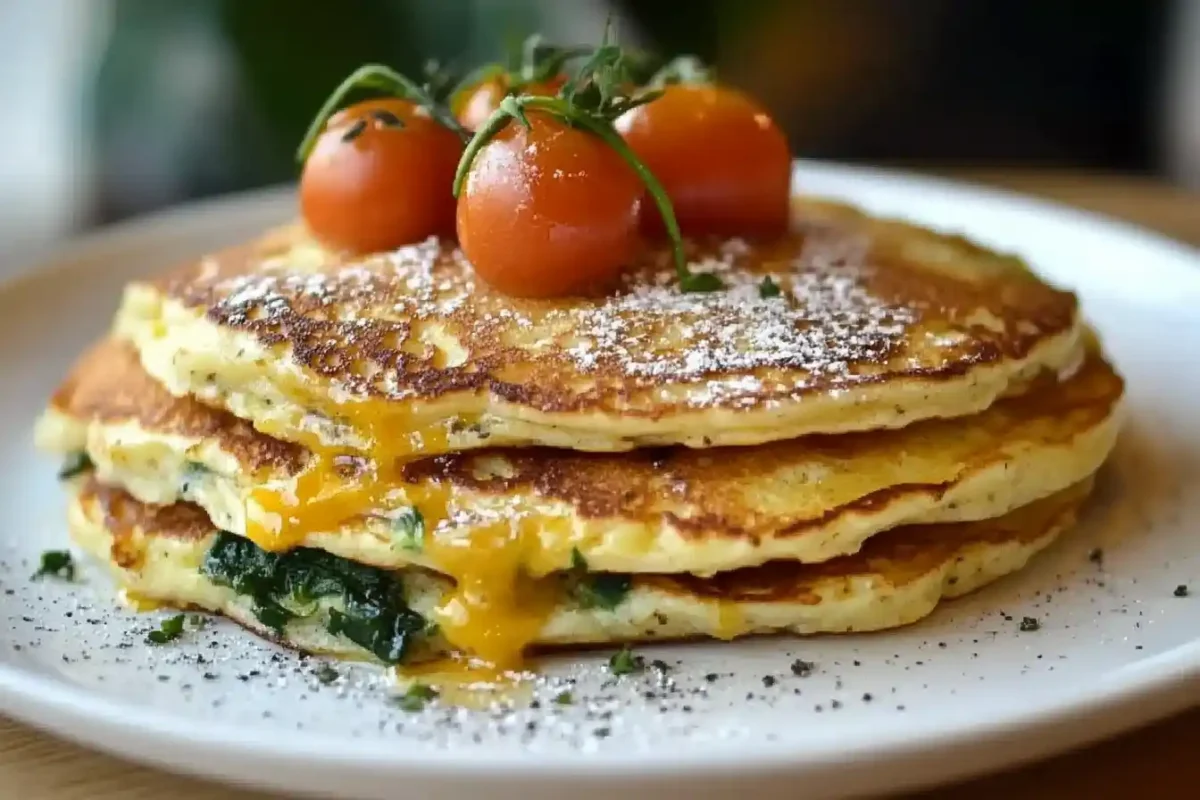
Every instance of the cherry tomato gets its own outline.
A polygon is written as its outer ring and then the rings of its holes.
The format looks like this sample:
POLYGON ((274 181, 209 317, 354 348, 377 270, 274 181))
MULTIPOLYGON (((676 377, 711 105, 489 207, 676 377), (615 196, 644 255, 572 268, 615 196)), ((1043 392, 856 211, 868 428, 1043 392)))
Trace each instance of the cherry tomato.
MULTIPOLYGON (((746 95, 731 88, 709 84, 668 84, 662 96, 619 117, 614 125, 667 191, 684 234, 753 235, 775 235, 785 231, 789 223, 791 156, 786 138, 764 109, 746 95)), ((644 224, 648 230, 661 231, 663 225, 654 204, 646 204, 644 224)))
MULTIPOLYGON (((477 85, 465 90, 454 98, 452 109, 457 120, 469 131, 475 131, 489 118, 509 91, 509 79, 501 73, 484 80, 477 85)), ((566 75, 560 75, 546 81, 529 83, 520 87, 520 94, 538 96, 554 96, 566 81, 566 75)))
POLYGON ((316 237, 330 247, 358 253, 381 251, 422 240, 433 234, 453 234, 455 205, 451 187, 464 144, 456 134, 431 118, 424 110, 403 99, 381 99, 363 102, 344 109, 330 119, 303 167, 300 185, 300 209, 309 228, 316 237))
POLYGON ((488 284, 507 294, 525 297, 549 297, 585 293, 609 285, 632 259, 639 245, 638 226, 645 188, 633 169, 608 145, 593 134, 569 126, 552 116, 537 111, 528 113, 529 129, 514 120, 478 152, 461 191, 457 209, 457 227, 460 245, 477 272, 488 284))

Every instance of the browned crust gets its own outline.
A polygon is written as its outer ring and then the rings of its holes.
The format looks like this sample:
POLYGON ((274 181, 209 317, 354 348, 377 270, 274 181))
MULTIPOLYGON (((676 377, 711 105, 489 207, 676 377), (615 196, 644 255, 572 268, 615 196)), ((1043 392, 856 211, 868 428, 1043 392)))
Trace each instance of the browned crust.
POLYGON ((189 397, 175 398, 145 372, 132 345, 115 339, 105 339, 87 350, 77 361, 68 376, 51 398, 51 408, 76 420, 109 423, 132 422, 154 432, 198 439, 216 438, 224 449, 237 457, 245 469, 253 472, 264 469, 279 469, 291 474, 300 469, 308 455, 301 446, 271 438, 256 431, 252 425, 226 412, 209 408, 189 397))
POLYGON ((168 506, 155 506, 143 503, 123 490, 102 484, 92 475, 87 475, 79 488, 78 502, 84 513, 93 520, 101 521, 112 538, 110 553, 112 563, 124 569, 140 570, 145 554, 144 539, 156 537, 192 541, 205 538, 214 531, 213 525, 205 512, 196 505, 179 503, 168 506))
MULTIPOLYGON (((486 494, 535 495, 567 503, 579 517, 653 521, 659 518, 693 541, 709 537, 744 538, 754 543, 764 536, 797 536, 826 527, 847 516, 881 512, 891 504, 923 495, 935 500, 967 478, 1005 459, 1004 451, 974 452, 954 479, 939 483, 891 485, 865 494, 813 518, 765 512, 746 487, 768 483, 774 472, 818 458, 833 468, 851 469, 869 454, 898 454, 925 437, 961 437, 967 431, 986 431, 991 441, 1005 443, 1021 437, 1024 425, 1052 418, 1055 424, 1038 429, 1042 446, 1063 445, 1107 419, 1124 391, 1124 381, 1098 355, 1092 355, 1074 377, 1062 384, 1047 382, 1018 397, 1005 399, 970 420, 929 420, 902 429, 830 436, 813 436, 756 446, 697 450, 683 447, 648 449, 619 454, 593 454, 543 448, 479 451, 426 459, 404 466, 403 477, 407 482, 439 481, 486 494), (481 478, 480 464, 501 455, 511 471, 504 477, 481 478), (687 517, 677 512, 681 507, 692 510, 687 517)), ((153 432, 214 437, 220 447, 238 459, 248 476, 269 465, 294 472, 308 456, 302 448, 264 436, 236 418, 188 399, 170 396, 144 372, 130 346, 111 342, 92 348, 56 394, 52 405, 73 417, 111 421, 135 420, 153 432)))
POLYGON ((580 517, 642 519, 661 514, 681 533, 695 540, 711 536, 749 538, 798 536, 850 515, 879 512, 892 503, 922 494, 936 500, 960 482, 1004 459, 1003 452, 978 453, 953 480, 932 484, 900 483, 869 493, 814 518, 790 519, 759 512, 745 487, 764 481, 773 470, 807 461, 819 453, 849 467, 867 454, 902 453, 906 444, 927 437, 952 436, 970 426, 986 426, 996 442, 1006 442, 1033 419, 1055 418, 1059 423, 1044 433, 1044 446, 1062 445, 1107 419, 1124 392, 1124 380, 1099 356, 1091 356, 1077 375, 1063 384, 1038 385, 1028 394, 1000 401, 990 409, 969 419, 922 421, 904 429, 801 438, 750 447, 715 448, 704 450, 679 447, 642 450, 621 454, 592 454, 537 448, 502 451, 512 473, 504 477, 478 478, 478 465, 495 454, 482 451, 435 457, 407 465, 403 474, 409 482, 434 479, 493 493, 534 493, 568 503, 580 517), (663 508, 683 504, 698 511, 685 518, 663 508))
MULTIPOLYGON (((795 286, 817 285, 820 290, 801 289, 790 301, 756 305, 730 301, 723 293, 687 296, 687 304, 627 304, 643 288, 670 282, 671 267, 662 250, 650 250, 627 274, 624 288, 607 297, 536 301, 504 297, 475 282, 469 266, 450 245, 427 246, 427 256, 348 258, 328 253, 317 274, 290 273, 284 264, 266 261, 306 238, 299 226, 274 232, 260 241, 227 250, 162 276, 155 285, 167 295, 203 312, 218 325, 249 332, 267 346, 290 346, 292 359, 324 380, 333 380, 360 395, 428 401, 451 393, 483 393, 544 412, 598 411, 653 419, 695 408, 695 398, 667 400, 654 391, 667 384, 702 390, 711 380, 747 376, 759 377, 761 384, 705 401, 707 406, 742 410, 829 391, 885 382, 945 380, 981 365, 1028 357, 1035 347, 1075 326, 1076 297, 1050 288, 1012 262, 967 241, 893 223, 878 222, 844 209, 813 204, 802 207, 793 238, 757 247, 734 261, 739 280, 756 284, 762 273, 774 274, 788 297, 795 286), (572 336, 614 304, 623 308, 613 319, 634 350, 659 354, 660 368, 647 372, 605 352, 583 367, 570 353, 572 336), (730 331, 752 334, 757 326, 769 326, 783 338, 805 343, 791 350, 761 346, 732 361, 715 358, 701 368, 685 367, 686 355, 721 350, 730 331), (971 278, 949 276, 909 257, 905 244, 930 241, 983 263, 971 278), (444 353, 420 341, 416 332, 432 320, 450 330, 470 355, 463 364, 447 365, 444 353), (556 328, 554 343, 537 354, 511 343, 516 319, 556 328), (829 293, 850 288, 873 298, 862 306, 832 309, 829 293), (920 353, 916 346, 928 334, 960 334, 962 339, 920 353), (682 326, 700 332, 687 342, 666 344, 667 331, 682 326), (982 309, 1004 322, 1000 331, 977 324, 982 309), (849 266, 855 267, 843 286, 836 275, 849 266), (876 329, 875 322, 893 326, 893 330, 876 329)), ((716 253, 716 243, 690 245, 694 257, 716 253)))
MULTIPOLYGON (((732 602, 820 604, 819 586, 832 580, 876 577, 898 587, 917 579, 976 545, 1033 543, 1055 528, 1069 524, 1090 492, 1092 482, 1088 480, 996 519, 968 522, 903 526, 871 538, 858 553, 817 564, 777 561, 760 566, 724 572, 705 578, 690 575, 640 574, 633 577, 635 585, 668 593, 732 602)), ((86 513, 96 520, 101 519, 113 538, 112 557, 120 567, 135 568, 140 564, 123 559, 127 549, 142 553, 141 539, 165 538, 183 541, 199 541, 216 531, 201 508, 185 502, 162 508, 141 503, 122 490, 106 487, 88 477, 80 498, 86 513)))
POLYGON ((971 546, 1003 543, 1026 544, 1036 541, 1052 530, 1070 524, 1091 490, 1090 480, 998 518, 980 521, 902 526, 870 538, 858 553, 814 564, 777 561, 760 566, 724 572, 705 578, 684 574, 636 576, 635 581, 662 591, 734 602, 782 602, 815 605, 822 601, 816 586, 831 579, 878 576, 894 586, 902 586, 939 567, 971 546))

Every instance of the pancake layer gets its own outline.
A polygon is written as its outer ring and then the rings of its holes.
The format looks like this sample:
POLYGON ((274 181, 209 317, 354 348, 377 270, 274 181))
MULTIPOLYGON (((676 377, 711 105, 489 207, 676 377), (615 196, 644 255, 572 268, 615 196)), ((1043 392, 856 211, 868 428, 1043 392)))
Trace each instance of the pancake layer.
MULTIPOLYGON (((1118 424, 1123 382, 1094 352, 1075 375, 1061 384, 1049 379, 972 417, 920 422, 903 429, 805 438, 750 447, 699 451, 676 447, 626 454, 586 454, 546 449, 490 450, 427 459, 405 465, 398 482, 378 497, 354 497, 364 504, 305 507, 308 516, 271 530, 263 498, 300 495, 311 453, 257 432, 248 423, 187 398, 173 398, 143 371, 131 346, 110 339, 87 353, 58 391, 37 430, 40 445, 63 454, 85 452, 102 480, 152 504, 197 503, 220 529, 251 538, 271 551, 301 545, 390 570, 414 564, 455 575, 465 543, 483 559, 497 557, 535 576, 566 569, 580 556, 594 569, 609 572, 713 574, 779 559, 815 563, 856 551, 869 537, 899 525, 992 518, 1066 488, 1096 471, 1111 450, 1118 424)), ((347 459, 346 471, 363 468, 347 459)))
POLYGON ((251 421, 259 431, 318 450, 355 451, 378 461, 507 445, 610 451, 677 444, 699 447, 755 444, 813 434, 902 427, 920 419, 976 414, 1046 369, 1059 371, 1079 356, 1081 331, 1075 296, 1046 286, 1017 259, 912 225, 873 219, 845 206, 808 199, 797 202, 793 234, 783 241, 756 245, 739 240, 690 244, 693 270, 719 273, 728 288, 708 294, 681 294, 666 249, 650 250, 625 274, 619 290, 601 297, 528 302, 497 294, 477 282, 460 252, 436 240, 356 260, 324 251, 295 226, 130 287, 117 320, 117 332, 134 343, 147 370, 175 396, 189 395, 251 421))
MULTIPOLYGON (((529 642, 537 646, 739 636, 775 632, 806 634, 880 630, 908 624, 928 615, 942 598, 957 597, 1016 570, 1071 525, 1092 484, 1086 481, 991 521, 901 527, 872 538, 860 553, 813 566, 779 562, 704 579, 665 575, 625 576, 590 572, 583 568, 542 579, 537 587, 551 607, 529 642)), ((280 557, 260 550, 246 540, 216 531, 201 508, 184 503, 164 507, 148 505, 85 474, 74 480, 68 518, 75 543, 111 567, 117 579, 131 594, 171 606, 221 613, 276 641, 305 651, 405 663, 445 654, 446 645, 433 625, 452 583, 441 576, 416 568, 390 572, 353 564, 318 551, 299 550, 280 557)))

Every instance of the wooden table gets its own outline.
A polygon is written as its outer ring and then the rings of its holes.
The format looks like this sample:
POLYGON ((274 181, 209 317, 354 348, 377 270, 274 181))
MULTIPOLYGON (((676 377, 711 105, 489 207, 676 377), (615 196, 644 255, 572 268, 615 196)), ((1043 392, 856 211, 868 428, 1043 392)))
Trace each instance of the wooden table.
MULTIPOLYGON (((1200 709, 1097 746, 1031 766, 920 795, 937 799, 967 796, 977 799, 1018 797, 1100 797, 1131 796, 1152 786, 1158 796, 1192 797, 1200 784, 1200 709)), ((270 795, 233 790, 200 781, 171 776, 70 745, 0 718, 0 796, 32 800, 119 800, 168 797, 175 800, 252 800, 270 795)), ((1145 179, 1066 172, 1028 171, 955 171, 954 176, 1038 195, 1128 220, 1200 246, 1200 195, 1190 194, 1145 179)))

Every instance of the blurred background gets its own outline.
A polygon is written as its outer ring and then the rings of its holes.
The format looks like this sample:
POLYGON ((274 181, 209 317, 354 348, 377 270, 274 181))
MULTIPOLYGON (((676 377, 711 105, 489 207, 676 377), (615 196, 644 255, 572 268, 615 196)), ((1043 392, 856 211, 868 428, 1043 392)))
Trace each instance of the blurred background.
POLYGON ((428 57, 465 65, 502 56, 508 44, 537 29, 559 42, 594 42, 611 14, 622 42, 668 53, 693 52, 716 63, 722 78, 757 95, 778 117, 799 156, 933 169, 954 166, 1048 166, 1151 175, 1184 186, 1200 187, 1200 0, 511 0, 0 0, 0 98, 13 114, 0 132, 0 235, 6 243, 1 257, 9 261, 80 230, 192 199, 295 179, 294 148, 320 102, 345 74, 364 61, 379 60, 415 72, 428 57))

